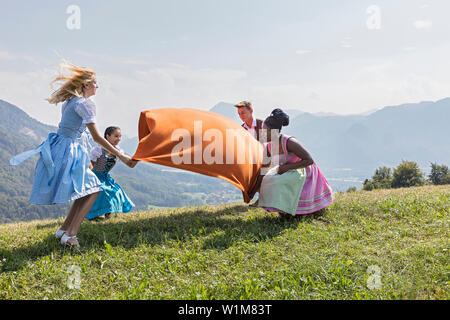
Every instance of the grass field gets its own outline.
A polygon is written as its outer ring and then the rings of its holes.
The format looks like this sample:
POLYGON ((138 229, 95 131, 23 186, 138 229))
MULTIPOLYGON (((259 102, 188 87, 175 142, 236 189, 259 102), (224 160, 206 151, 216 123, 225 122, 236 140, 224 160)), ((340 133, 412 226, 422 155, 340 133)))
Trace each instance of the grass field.
POLYGON ((298 220, 285 220, 276 214, 238 204, 181 208, 116 215, 111 219, 98 222, 84 222, 79 233, 80 249, 63 248, 53 236, 63 220, 49 220, 0 225, 0 299, 450 299, 449 235, 450 186, 428 186, 416 188, 338 193, 333 204, 320 214, 304 217, 298 220))

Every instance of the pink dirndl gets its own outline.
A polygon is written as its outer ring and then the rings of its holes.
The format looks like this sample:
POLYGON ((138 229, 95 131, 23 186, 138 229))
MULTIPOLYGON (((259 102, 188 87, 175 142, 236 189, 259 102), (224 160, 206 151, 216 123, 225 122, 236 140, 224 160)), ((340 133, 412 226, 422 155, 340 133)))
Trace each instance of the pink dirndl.
MULTIPOLYGON (((310 214, 320 210, 328 206, 333 202, 334 198, 330 185, 315 162, 313 164, 305 168, 306 172, 306 180, 303 186, 296 211, 296 215, 310 214)), ((283 139, 283 147, 288 158, 283 161, 280 160, 280 164, 294 163, 302 160, 293 153, 287 152, 287 142, 290 136, 282 135, 283 139)), ((286 213, 278 209, 265 207, 263 208, 266 210, 272 212, 286 213)), ((267 146, 270 153, 271 151, 271 143, 269 142, 267 146)))

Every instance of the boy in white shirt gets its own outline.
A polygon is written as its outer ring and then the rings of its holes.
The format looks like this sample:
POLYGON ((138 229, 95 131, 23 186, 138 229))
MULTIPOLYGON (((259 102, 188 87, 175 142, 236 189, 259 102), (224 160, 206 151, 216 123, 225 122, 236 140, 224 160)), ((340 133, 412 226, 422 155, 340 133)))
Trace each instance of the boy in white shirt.
POLYGON ((239 103, 234 106, 238 109, 239 118, 240 117, 243 122, 242 127, 246 129, 253 137, 259 141, 259 135, 260 131, 262 128, 263 121, 261 119, 257 119, 253 117, 253 110, 250 102, 248 101, 243 101, 239 103))

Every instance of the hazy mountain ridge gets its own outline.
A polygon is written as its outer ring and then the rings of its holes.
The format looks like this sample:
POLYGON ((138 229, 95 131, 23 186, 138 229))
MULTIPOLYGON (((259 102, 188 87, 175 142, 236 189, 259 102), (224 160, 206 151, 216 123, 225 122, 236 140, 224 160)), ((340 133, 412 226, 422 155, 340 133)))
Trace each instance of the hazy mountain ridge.
MULTIPOLYGON (((317 161, 330 168, 351 167, 357 168, 374 167, 381 165, 397 165, 402 159, 406 159, 419 162, 422 166, 426 166, 431 161, 448 162, 450 158, 450 148, 447 141, 450 136, 450 127, 448 123, 450 116, 450 97, 435 102, 427 101, 416 103, 409 103, 397 106, 388 106, 366 115, 326 115, 301 112, 297 115, 291 116, 289 126, 283 128, 283 132, 289 135, 293 135, 307 147, 315 157, 317 161)), ((226 116, 236 114, 231 118, 236 121, 237 113, 232 104, 227 104, 222 102, 210 110, 226 116), (232 111, 223 112, 228 107, 232 111)), ((292 110, 285 110, 288 114, 292 114, 292 110)))
MULTIPOLYGON (((304 112, 297 114, 288 109, 284 110, 290 115, 290 125, 282 129, 283 133, 294 136, 306 147, 334 187, 334 189, 346 190, 352 184, 360 186, 365 178, 370 178, 377 167, 384 166, 395 167, 403 160, 415 161, 425 170, 429 168, 431 162, 450 165, 450 148, 448 141, 450 134, 450 127, 448 123, 450 116, 450 97, 435 102, 431 101, 404 104, 397 106, 389 106, 370 112, 354 115, 331 115, 315 114, 304 112)), ((211 111, 227 110, 226 116, 231 111, 238 114, 232 104, 221 103, 219 108, 213 107, 211 111)))

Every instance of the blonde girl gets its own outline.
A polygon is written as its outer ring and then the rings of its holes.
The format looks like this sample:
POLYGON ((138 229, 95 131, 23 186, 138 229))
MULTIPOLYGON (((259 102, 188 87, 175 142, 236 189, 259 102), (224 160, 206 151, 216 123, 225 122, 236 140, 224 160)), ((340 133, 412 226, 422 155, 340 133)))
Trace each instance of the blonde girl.
POLYGON ((31 203, 46 205, 74 201, 64 222, 54 236, 60 240, 61 244, 79 247, 77 235, 82 222, 102 189, 102 184, 96 176, 89 168, 90 161, 88 132, 94 141, 129 166, 133 166, 137 163, 110 144, 99 132, 97 125, 97 119, 96 106, 90 97, 96 94, 98 87, 96 76, 94 71, 65 62, 60 65, 62 71, 68 71, 68 75, 62 73, 51 83, 60 83, 60 87, 46 100, 52 104, 62 103, 61 112, 62 116, 56 133, 50 133, 46 141, 34 150, 27 151, 14 157, 10 161, 11 165, 16 165, 38 152, 40 156, 36 164, 34 180, 30 198, 31 203))

